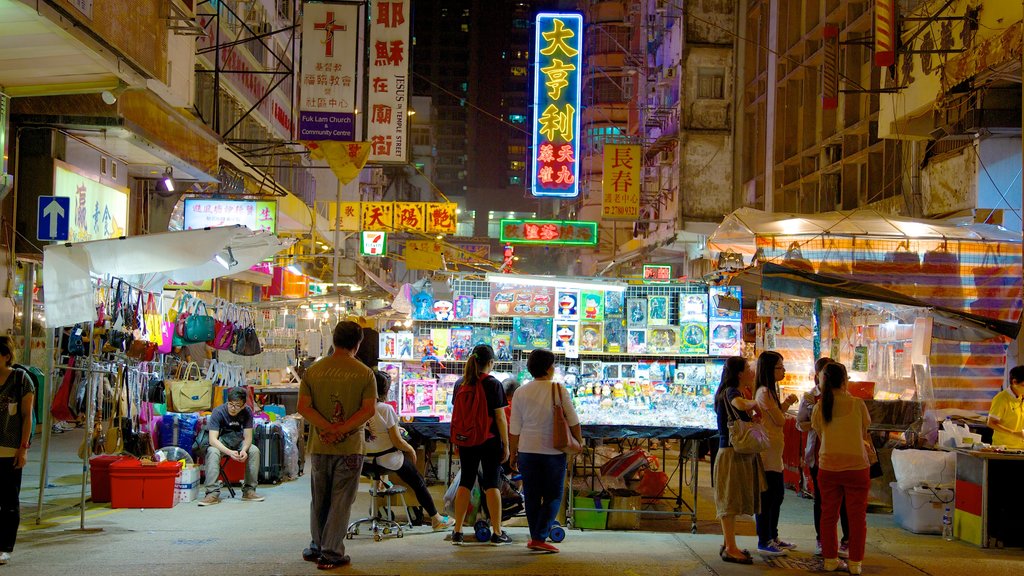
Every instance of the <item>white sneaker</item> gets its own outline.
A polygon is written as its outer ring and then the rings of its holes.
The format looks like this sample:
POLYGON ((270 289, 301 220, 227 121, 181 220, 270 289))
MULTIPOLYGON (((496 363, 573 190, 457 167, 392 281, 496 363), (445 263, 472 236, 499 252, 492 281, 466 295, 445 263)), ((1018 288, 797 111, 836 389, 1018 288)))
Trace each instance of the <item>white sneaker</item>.
POLYGON ((8 563, 11 557, 10 553, 6 552, 0 552, 0 565, 4 565, 8 563))

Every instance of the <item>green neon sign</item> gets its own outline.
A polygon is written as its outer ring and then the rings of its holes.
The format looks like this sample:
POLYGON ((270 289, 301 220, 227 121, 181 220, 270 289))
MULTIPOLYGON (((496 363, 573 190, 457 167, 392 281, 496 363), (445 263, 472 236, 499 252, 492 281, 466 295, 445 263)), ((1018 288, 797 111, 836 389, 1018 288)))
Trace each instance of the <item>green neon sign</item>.
POLYGON ((597 246, 598 242, 598 223, 591 221, 565 221, 543 220, 509 219, 502 219, 500 227, 500 242, 523 244, 597 246))

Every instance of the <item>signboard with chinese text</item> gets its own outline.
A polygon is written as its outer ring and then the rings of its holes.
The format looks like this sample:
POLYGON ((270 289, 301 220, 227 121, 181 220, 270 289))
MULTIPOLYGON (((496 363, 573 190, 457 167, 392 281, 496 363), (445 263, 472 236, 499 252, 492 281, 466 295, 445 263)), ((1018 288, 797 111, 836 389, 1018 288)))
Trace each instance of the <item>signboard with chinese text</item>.
POLYGON ((53 195, 70 198, 69 242, 78 242, 114 238, 127 235, 128 225, 128 189, 107 185, 93 179, 69 164, 55 160, 54 173, 54 188, 53 195))
POLYGON ((395 202, 394 211, 394 226, 396 231, 409 232, 426 232, 426 221, 425 216, 426 204, 421 202, 395 202))
POLYGON ((415 241, 411 240, 406 242, 404 254, 405 260, 405 265, 408 270, 440 270, 444 268, 443 253, 443 248, 440 243, 430 240, 415 241))
POLYGON ((369 93, 366 109, 368 114, 366 139, 371 145, 369 162, 380 163, 405 163, 408 155, 408 128, 409 74, 411 7, 412 0, 370 0, 369 65, 367 78, 369 93))
POLYGON ((390 231, 394 230, 393 224, 394 206, 394 202, 361 202, 361 229, 367 231, 390 231))
POLYGON ((303 140, 329 140, 352 141, 357 140, 356 126, 358 57, 363 52, 359 49, 360 5, 351 3, 321 3, 303 2, 302 46, 301 55, 298 139, 303 140))
POLYGON ((604 149, 603 173, 602 189, 603 193, 602 208, 602 220, 627 220, 634 221, 638 219, 641 193, 641 147, 637 145, 617 145, 605 144, 604 149))
POLYGON ((643 265, 643 279, 645 280, 661 282, 667 282, 672 279, 671 266, 669 265, 643 265))
POLYGON ((428 233, 443 234, 452 234, 456 233, 457 218, 457 209, 458 207, 456 203, 426 203, 426 225, 428 233))
POLYGON ((582 61, 582 15, 567 13, 539 13, 536 18, 536 38, 534 52, 534 97, 533 102, 532 149, 534 153, 531 181, 531 191, 534 196, 574 198, 579 194, 578 174, 579 126, 582 61))
POLYGON ((337 221, 337 225, 337 229, 343 231, 358 231, 360 226, 361 219, 360 206, 360 202, 340 202, 341 212, 337 220, 332 217, 332 221, 337 221))
POLYGON ((500 229, 500 242, 526 244, 567 245, 596 246, 598 242, 598 223, 590 221, 558 221, 538 220, 502 219, 500 229))
POLYGON ((244 200, 217 200, 201 198, 185 198, 184 203, 184 229, 188 230, 236 225, 243 225, 254 231, 261 230, 277 233, 277 202, 273 200, 266 201, 244 200))
MULTIPOLYGON (((407 256, 409 249, 425 250, 442 255, 445 263, 450 269, 461 266, 480 266, 489 262, 490 246, 486 244, 442 244, 432 241, 409 240, 404 243, 392 245, 393 252, 400 256, 407 256), (436 250, 434 245, 441 247, 436 250)), ((428 269, 438 269, 440 265, 436 268, 425 268, 428 269)))
POLYGON ((361 232, 360 253, 365 256, 382 256, 386 254, 387 248, 387 232, 361 232))

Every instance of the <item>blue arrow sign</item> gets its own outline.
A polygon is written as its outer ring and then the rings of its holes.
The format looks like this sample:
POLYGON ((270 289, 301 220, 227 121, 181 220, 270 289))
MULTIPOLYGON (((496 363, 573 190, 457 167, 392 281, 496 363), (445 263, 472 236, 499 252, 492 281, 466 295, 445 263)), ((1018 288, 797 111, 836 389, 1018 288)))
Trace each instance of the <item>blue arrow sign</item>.
POLYGON ((67 241, 69 237, 70 198, 59 196, 38 196, 37 223, 37 239, 41 241, 67 241))

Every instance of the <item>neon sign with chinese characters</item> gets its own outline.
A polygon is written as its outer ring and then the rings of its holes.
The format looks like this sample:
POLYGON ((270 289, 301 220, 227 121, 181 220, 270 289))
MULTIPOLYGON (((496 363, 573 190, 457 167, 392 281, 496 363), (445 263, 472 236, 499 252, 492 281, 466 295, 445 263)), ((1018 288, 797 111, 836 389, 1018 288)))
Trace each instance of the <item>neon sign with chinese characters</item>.
POLYGON ((539 13, 536 18, 536 37, 534 61, 533 143, 533 165, 531 191, 534 196, 574 198, 579 194, 579 166, 577 155, 579 148, 579 127, 582 56, 582 15, 569 13, 539 13))
POLYGON ((596 246, 598 242, 598 223, 591 221, 568 221, 501 219, 500 242, 527 244, 566 245, 596 246))

